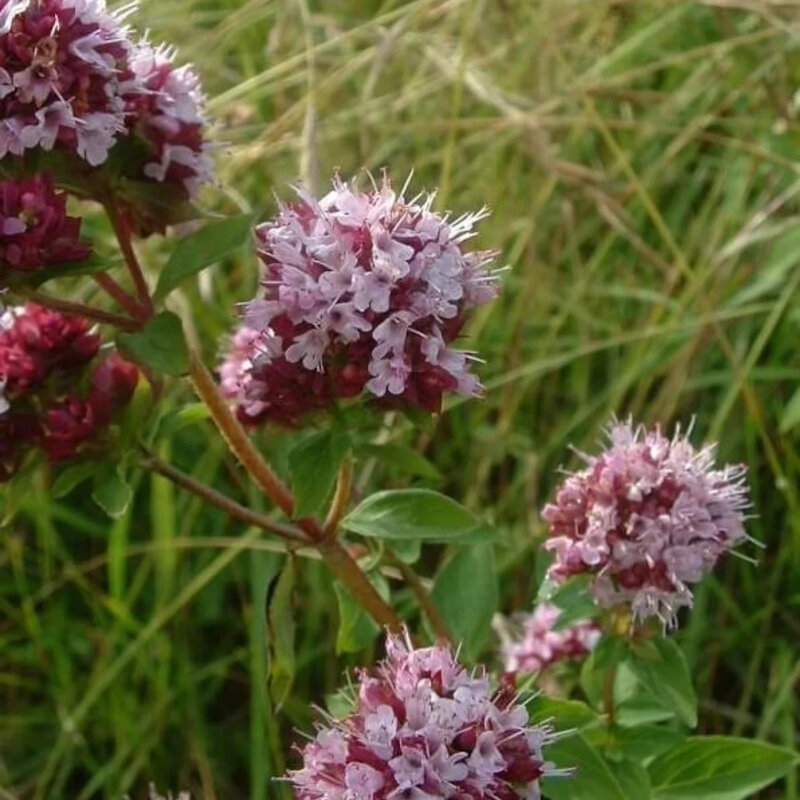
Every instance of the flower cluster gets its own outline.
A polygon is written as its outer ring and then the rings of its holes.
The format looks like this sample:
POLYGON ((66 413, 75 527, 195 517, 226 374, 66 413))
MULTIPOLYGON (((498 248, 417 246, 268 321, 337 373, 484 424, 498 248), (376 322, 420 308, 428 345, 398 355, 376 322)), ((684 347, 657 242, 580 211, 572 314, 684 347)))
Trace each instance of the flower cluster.
POLYGON ((64 315, 32 304, 22 307, 8 308, 0 319, 0 481, 7 481, 14 475, 26 453, 37 447, 41 448, 53 462, 74 458, 80 449, 109 425, 115 412, 129 402, 138 380, 138 370, 114 351, 90 372, 87 392, 79 394, 76 388, 86 374, 90 363, 98 353, 102 341, 83 319, 64 315))
POLYGON ((501 639, 501 655, 507 672, 529 672, 540 671, 557 662, 578 658, 591 652, 601 637, 600 627, 594 621, 582 621, 558 630, 554 629, 562 611, 556 606, 547 602, 538 605, 532 613, 524 615, 516 615, 510 620, 504 619, 495 626, 501 639))
POLYGON ((174 69, 167 50, 154 51, 147 42, 135 41, 124 22, 134 3, 113 14, 106 9, 105 0, 4 0, 0 5, 0 156, 24 156, 27 150, 59 148, 71 152, 93 167, 104 163, 118 140, 135 132, 151 147, 140 169, 144 178, 180 185, 191 196, 211 174, 204 138, 203 98, 196 77, 188 68, 174 69))
POLYGON ((195 197, 203 184, 211 181, 213 168, 208 143, 204 138, 207 121, 204 113, 205 99, 198 77, 189 66, 175 67, 173 63, 175 51, 168 47, 154 48, 143 42, 137 48, 131 60, 131 67, 135 76, 134 89, 127 97, 133 128, 140 137, 150 145, 151 154, 144 167, 144 175, 158 182, 183 187, 186 197, 195 197))
POLYGON ((697 451, 678 429, 670 441, 657 430, 649 431, 626 424, 615 424, 610 431, 610 447, 598 457, 583 456, 587 468, 569 476, 558 491, 556 503, 545 506, 543 516, 552 534, 544 546, 556 554, 548 575, 557 581, 578 573, 594 574, 593 591, 599 603, 608 607, 630 602, 635 618, 657 616, 672 625, 678 609, 693 602, 689 584, 697 582, 711 569, 722 554, 748 538, 743 525, 749 502, 743 466, 715 467, 713 445, 697 451))
POLYGON ((513 691, 505 690, 493 696, 484 674, 471 674, 458 664, 448 646, 416 649, 398 637, 387 639, 387 658, 373 673, 362 672, 356 710, 344 720, 332 721, 303 749, 304 767, 289 774, 298 800, 433 800, 458 797, 462 800, 507 800, 540 798, 538 778, 560 773, 543 760, 542 748, 551 733, 548 726, 529 726, 526 708, 516 703, 513 691))
POLYGON ((84 260, 90 256, 91 248, 79 240, 81 223, 80 219, 68 216, 66 211, 67 197, 65 193, 56 192, 52 176, 47 174, 20 180, 8 180, 0 182, 0 279, 9 271, 32 271, 52 265, 84 260))
POLYGON ((481 386, 469 369, 473 354, 449 347, 464 326, 466 310, 496 296, 496 280, 486 269, 495 254, 487 252, 465 252, 462 246, 485 211, 450 220, 431 211, 432 196, 406 201, 386 181, 368 193, 336 179, 332 191, 319 201, 300 190, 298 203, 282 205, 277 219, 256 228, 260 256, 264 266, 263 295, 247 305, 244 329, 235 336, 227 364, 222 367, 224 392, 236 402, 241 420, 253 423, 267 418, 290 425, 309 410, 330 405, 335 399, 356 397, 365 391, 388 402, 439 410, 444 392, 477 395, 481 386))

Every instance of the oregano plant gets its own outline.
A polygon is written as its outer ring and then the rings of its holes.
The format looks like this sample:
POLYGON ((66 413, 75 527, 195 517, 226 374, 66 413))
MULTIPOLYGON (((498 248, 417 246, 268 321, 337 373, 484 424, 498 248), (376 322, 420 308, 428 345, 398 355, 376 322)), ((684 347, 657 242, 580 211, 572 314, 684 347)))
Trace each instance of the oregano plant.
POLYGON ((692 605, 692 589, 730 550, 747 545, 748 492, 744 467, 717 465, 713 447, 695 448, 686 435, 613 422, 608 447, 568 476, 542 513, 549 559, 535 607, 501 618, 495 531, 487 515, 432 489, 397 484, 364 495, 356 479, 365 465, 381 459, 401 474, 437 478, 439 473, 419 452, 386 438, 387 419, 398 415, 423 428, 453 394, 480 403, 479 355, 459 344, 472 309, 491 303, 501 289, 496 252, 472 246, 484 209, 444 215, 435 209, 435 195, 395 188, 387 174, 357 182, 334 176, 329 192, 317 197, 308 187, 277 188, 278 210, 267 222, 242 213, 223 218, 202 212, 199 199, 213 192, 212 149, 200 83, 190 67, 176 65, 172 51, 141 39, 99 0, 25 0, 0 4, 0 272, 5 306, 0 326, 0 465, 6 525, 33 475, 59 497, 81 486, 110 518, 132 515, 138 476, 151 472, 258 532, 284 559, 260 584, 265 616, 255 623, 269 633, 269 690, 278 708, 290 701, 296 672, 295 633, 305 622, 295 597, 298 578, 310 560, 321 560, 333 579, 330 602, 339 608, 338 652, 362 653, 380 637, 385 656, 363 667, 309 735, 284 775, 299 800, 634 800, 740 800, 777 780, 797 765, 797 753, 758 740, 694 734, 700 714, 686 659, 675 636, 680 616, 692 605), (260 291, 230 311, 230 331, 221 350, 196 336, 191 307, 170 301, 173 290, 235 251, 249 248, 260 291), (235 457, 253 503, 243 503, 171 464, 167 439, 183 425, 203 425, 209 440, 235 457), (81 208, 101 207, 116 252, 106 252, 82 232, 81 208), (166 233, 167 258, 143 265, 144 242, 166 233), (260 444, 274 430, 288 441, 284 458, 274 461, 260 444), (497 642, 497 658, 483 666, 474 661, 497 642), (185 386, 179 406, 165 403, 185 386), (420 559, 423 552, 442 554, 438 562, 420 559))

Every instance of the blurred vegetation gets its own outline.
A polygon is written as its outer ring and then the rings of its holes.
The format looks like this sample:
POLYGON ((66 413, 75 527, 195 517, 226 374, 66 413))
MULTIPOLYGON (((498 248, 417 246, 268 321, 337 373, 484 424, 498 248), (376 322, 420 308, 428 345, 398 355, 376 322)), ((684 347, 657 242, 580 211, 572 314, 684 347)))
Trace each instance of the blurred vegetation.
MULTIPOLYGON (((567 446, 594 449, 611 414, 670 425, 695 419, 695 439, 720 439, 720 458, 749 464, 755 508, 749 531, 766 545, 757 566, 730 556, 702 586, 680 633, 701 695, 701 731, 735 733, 798 747, 800 656, 800 302, 800 97, 800 4, 750 0, 143 0, 136 22, 156 39, 175 42, 203 76, 216 122, 222 193, 208 195, 211 208, 226 214, 245 208, 264 218, 299 176, 322 190, 337 167, 345 175, 388 167, 399 185, 412 169, 414 188, 439 188, 438 207, 461 211, 489 204, 494 215, 481 226, 480 245, 500 248, 508 266, 502 299, 472 322, 470 341, 485 359, 486 400, 454 404, 422 435, 400 420, 387 424, 387 436, 420 449, 444 476, 440 481, 413 479, 385 465, 368 464, 358 479, 359 490, 408 484, 433 485, 494 519, 503 535, 496 547, 506 610, 528 607, 535 590, 540 508, 558 480, 557 467, 574 463, 567 446)), ((312 711, 340 683, 344 665, 367 662, 371 653, 335 656, 337 613, 331 582, 318 563, 303 561, 297 593, 298 671, 292 696, 280 713, 270 705, 267 676, 266 594, 282 559, 256 530, 245 530, 159 478, 138 474, 133 513, 111 524, 81 489, 56 500, 44 476, 24 495, 20 518, 0 536, 0 798, 142 798, 147 782, 192 789, 203 800, 288 797, 287 787, 270 781, 284 766, 295 727, 310 730, 312 711)), ((173 299, 191 312, 211 361, 235 317, 235 303, 251 297, 257 277, 255 258, 232 257, 173 299)), ((160 445, 162 457, 246 502, 261 503, 206 421, 170 426, 160 445)), ((267 430, 260 442, 281 463, 287 436, 267 430)), ((169 244, 155 240, 142 249, 155 275, 169 244)), ((163 400, 169 410, 192 401, 189 386, 176 385, 163 400)), ((800 798, 797 775, 763 797, 800 798)), ((444 553, 435 548, 424 553, 420 571, 432 576, 444 553)), ((410 608, 399 584, 393 584, 397 605, 410 608)))

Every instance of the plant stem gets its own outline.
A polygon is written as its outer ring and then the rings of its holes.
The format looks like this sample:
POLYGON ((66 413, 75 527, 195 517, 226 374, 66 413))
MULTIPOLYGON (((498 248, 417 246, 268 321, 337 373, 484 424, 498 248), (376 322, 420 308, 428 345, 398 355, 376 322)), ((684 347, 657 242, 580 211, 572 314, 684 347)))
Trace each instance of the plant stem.
POLYGON ((209 486, 184 473, 153 455, 149 453, 139 462, 141 466, 170 480, 178 486, 192 493, 225 512, 230 516, 247 524, 255 526, 295 544, 305 546, 309 544, 308 537, 296 528, 274 521, 267 517, 240 504, 209 486))
POLYGON ((96 283, 122 308, 130 314, 130 316, 141 323, 145 320, 147 316, 144 309, 125 289, 106 273, 98 273, 92 276, 96 283))
POLYGON ((396 632, 402 630, 403 626, 402 622, 389 605, 384 601, 358 564, 338 539, 319 539, 314 543, 329 570, 345 584, 350 593, 363 609, 380 625, 396 632))
MULTIPOLYGON (((294 501, 291 493, 255 448, 246 432, 229 408, 212 377, 195 351, 190 351, 190 375, 198 395, 208 408, 217 427, 231 450, 264 493, 291 519, 293 514, 294 501)), ((396 630, 402 629, 402 623, 390 606, 385 602, 354 559, 338 539, 326 537, 323 527, 314 519, 297 520, 297 525, 306 533, 310 542, 319 552, 331 572, 345 584, 353 597, 380 625, 396 630)))
POLYGON ((605 676, 603 686, 603 704, 608 723, 612 727, 616 722, 616 714, 614 690, 617 673, 617 666, 613 665, 608 671, 605 676))
MULTIPOLYGON (((249 437, 230 409, 209 372, 196 353, 190 352, 190 377, 199 396, 208 408, 216 425, 229 447, 261 489, 288 517, 292 519, 294 502, 291 493, 253 445, 249 437)), ((311 538, 320 538, 313 534, 311 538)))
POLYGON ((106 211, 119 244, 127 267, 135 285, 140 303, 147 318, 153 315, 153 305, 151 295, 140 264, 133 247, 130 226, 123 216, 119 214, 113 203, 106 206, 106 211))
POLYGON ((429 592, 422 580, 412 567, 404 562, 387 546, 385 551, 385 560, 399 571, 404 581, 408 584, 418 603, 430 622, 438 639, 448 643, 452 641, 448 627, 433 602, 429 592))
POLYGON ((100 323, 112 325, 126 331, 135 331, 139 327, 135 320, 86 305, 81 303, 64 300, 36 291, 20 293, 24 298, 45 307, 67 314, 93 320, 100 323))

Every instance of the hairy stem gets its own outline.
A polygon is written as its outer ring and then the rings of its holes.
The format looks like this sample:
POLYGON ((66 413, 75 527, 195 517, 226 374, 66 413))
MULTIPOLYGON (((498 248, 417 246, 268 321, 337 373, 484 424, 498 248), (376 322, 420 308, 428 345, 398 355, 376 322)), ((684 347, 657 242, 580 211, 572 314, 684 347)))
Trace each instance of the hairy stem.
POLYGON ((345 584, 353 597, 366 612, 380 625, 396 632, 402 630, 402 622, 389 605, 384 601, 358 564, 338 538, 322 538, 314 543, 329 570, 345 584))
POLYGON ((139 327, 135 320, 81 303, 61 299, 36 291, 20 293, 20 296, 44 307, 67 314, 92 320, 100 323, 112 325, 126 331, 135 331, 139 327))
MULTIPOLYGON (((292 519, 294 503, 291 493, 255 448, 246 432, 229 408, 213 379, 195 351, 190 352, 190 376, 199 396, 207 406, 216 425, 229 447, 259 487, 288 517, 292 519)), ((338 539, 326 537, 324 529, 316 519, 297 520, 297 526, 305 532, 312 546, 316 547, 330 571, 345 584, 360 606, 381 625, 398 631, 402 626, 400 619, 378 593, 358 564, 338 539)))
POLYGON ((190 376, 198 395, 208 408, 217 427, 230 448, 259 487, 290 519, 293 514, 293 499, 291 493, 253 445, 249 437, 222 396, 212 376, 200 359, 197 353, 193 352, 190 355, 190 376))
POLYGON ((238 503, 230 498, 151 454, 147 454, 139 463, 143 468, 167 478, 178 486, 200 497, 210 505, 217 507, 231 517, 274 534, 295 544, 305 546, 309 544, 308 537, 296 528, 275 521, 238 503))
POLYGON ((398 571, 411 590, 423 612, 427 617, 438 639, 447 642, 452 641, 451 635, 447 626, 433 602, 430 593, 420 577, 411 566, 402 561, 390 548, 385 547, 385 560, 398 571))

